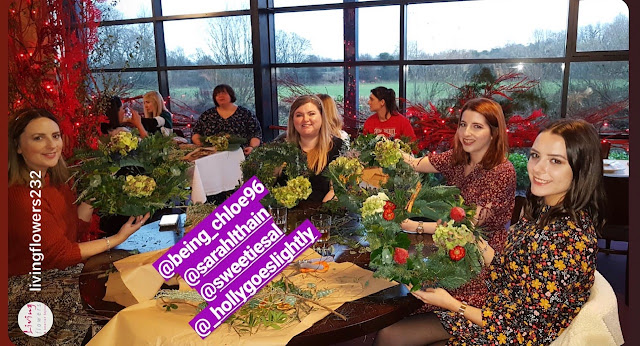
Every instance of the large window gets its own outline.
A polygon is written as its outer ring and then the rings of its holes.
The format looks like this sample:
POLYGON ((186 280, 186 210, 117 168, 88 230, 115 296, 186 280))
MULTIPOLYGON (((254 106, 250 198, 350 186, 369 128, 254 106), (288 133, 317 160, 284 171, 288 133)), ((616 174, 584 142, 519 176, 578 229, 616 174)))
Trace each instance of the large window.
POLYGON ((348 126, 358 126, 369 113, 367 102, 371 88, 382 85, 394 89, 402 106, 406 103, 434 104, 443 107, 451 103, 459 87, 471 82, 480 71, 488 71, 494 76, 514 75, 537 82, 531 92, 541 102, 532 102, 519 111, 523 115, 540 107, 551 117, 584 116, 610 111, 618 119, 606 125, 623 130, 628 129, 629 11, 623 0, 475 0, 455 1, 273 0, 273 8, 252 9, 251 4, 263 5, 270 2, 241 0, 198 1, 163 0, 130 0, 99 4, 105 9, 98 44, 90 58, 91 66, 99 77, 98 87, 112 88, 125 96, 136 96, 148 90, 159 90, 169 100, 168 105, 173 112, 196 117, 212 105, 211 92, 216 84, 230 84, 236 91, 239 104, 254 110, 263 123, 266 140, 278 134, 268 129, 269 125, 286 126, 289 105, 296 95, 307 92, 329 94, 337 100, 347 119, 358 119, 348 126))

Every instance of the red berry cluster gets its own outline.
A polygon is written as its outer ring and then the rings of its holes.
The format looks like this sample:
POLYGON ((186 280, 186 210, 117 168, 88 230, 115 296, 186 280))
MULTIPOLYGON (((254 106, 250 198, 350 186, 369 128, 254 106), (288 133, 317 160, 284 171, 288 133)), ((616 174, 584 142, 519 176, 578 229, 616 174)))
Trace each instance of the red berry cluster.
POLYGON ((384 208, 383 206, 384 211, 383 214, 383 218, 388 221, 395 219, 395 215, 394 210, 396 209, 396 205, 390 201, 386 201, 384 208))

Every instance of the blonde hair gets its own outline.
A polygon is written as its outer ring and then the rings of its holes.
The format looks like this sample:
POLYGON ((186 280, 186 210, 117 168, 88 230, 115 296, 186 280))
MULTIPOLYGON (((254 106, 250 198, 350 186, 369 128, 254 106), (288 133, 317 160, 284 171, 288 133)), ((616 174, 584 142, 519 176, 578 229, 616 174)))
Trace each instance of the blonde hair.
MULTIPOLYGON (((54 121, 59 127, 59 123, 55 116, 45 109, 28 109, 21 112, 9 121, 8 165, 8 174, 9 186, 16 184, 22 185, 26 185, 30 179, 30 170, 27 166, 22 155, 18 153, 18 149, 20 137, 30 122, 36 119, 44 117, 54 121)), ((62 156, 61 156, 57 164, 53 167, 47 170, 50 177, 50 183, 53 185, 62 185, 69 179, 69 173, 66 164, 62 156)))
POLYGON ((148 100, 152 102, 155 106, 152 113, 148 113, 146 109, 144 111, 145 118, 152 118, 160 115, 164 111, 169 112, 164 103, 164 100, 161 94, 157 91, 149 91, 143 95, 143 100, 148 100))
POLYGON ((328 164, 327 156, 329 152, 333 147, 329 123, 326 116, 322 101, 316 95, 304 95, 299 97, 292 103, 289 114, 287 130, 287 141, 294 144, 300 145, 300 135, 295 128, 294 123, 294 114, 297 109, 308 103, 312 103, 317 107, 320 112, 321 118, 321 127, 318 136, 316 147, 307 153, 307 159, 308 167, 317 174, 320 174, 328 164))
POLYGON ((338 112, 337 106, 333 98, 326 94, 317 94, 318 98, 322 101, 329 126, 331 130, 331 134, 336 137, 341 138, 342 136, 341 132, 343 128, 344 123, 342 117, 338 112))

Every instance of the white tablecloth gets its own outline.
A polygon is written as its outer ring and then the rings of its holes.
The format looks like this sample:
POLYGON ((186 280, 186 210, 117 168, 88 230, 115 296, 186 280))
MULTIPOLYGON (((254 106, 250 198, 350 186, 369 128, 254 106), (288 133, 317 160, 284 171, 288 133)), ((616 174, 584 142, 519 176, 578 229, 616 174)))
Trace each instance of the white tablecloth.
POLYGON ((241 148, 233 151, 222 151, 196 160, 193 174, 192 185, 192 194, 191 198, 193 202, 205 202, 207 195, 214 195, 226 191, 232 190, 242 182, 242 173, 240 165, 244 160, 244 154, 241 148))
POLYGON ((604 176, 611 177, 616 177, 629 178, 629 160, 611 160, 607 159, 603 161, 604 167, 604 176))

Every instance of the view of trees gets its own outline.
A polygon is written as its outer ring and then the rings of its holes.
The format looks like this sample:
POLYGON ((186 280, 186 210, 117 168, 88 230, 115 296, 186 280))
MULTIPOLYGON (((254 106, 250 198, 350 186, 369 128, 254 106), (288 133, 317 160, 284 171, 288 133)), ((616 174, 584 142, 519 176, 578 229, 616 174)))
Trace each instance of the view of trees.
MULTIPOLYGON (((253 57, 250 16, 232 16, 200 19, 193 19, 206 22, 206 31, 197 37, 203 44, 193 53, 187 53, 180 44, 167 47, 167 66, 244 65, 240 68, 169 70, 169 85, 172 99, 181 101, 196 115, 213 105, 211 91, 215 85, 223 83, 231 85, 236 91, 239 104, 255 110, 255 92, 251 66, 253 57)), ((497 75, 514 70, 540 82, 537 92, 547 99, 549 116, 559 116, 564 65, 558 63, 495 63, 485 64, 408 65, 406 98, 413 102, 436 103, 451 97, 456 91, 454 86, 463 84, 483 67, 488 67, 497 75)), ((568 115, 575 114, 595 106, 628 99, 628 62, 572 63, 568 105, 568 115)), ((97 71, 103 68, 127 69, 133 67, 155 67, 157 62, 152 23, 102 26, 99 32, 101 42, 91 57, 91 66, 97 71)), ((539 30, 534 33, 534 42, 527 44, 511 43, 498 48, 483 51, 467 50, 452 50, 441 52, 421 51, 417 42, 407 42, 407 59, 430 60, 562 57, 566 44, 566 32, 539 30)), ((579 26, 577 46, 579 51, 628 49, 629 18, 621 14, 609 23, 579 26)), ((366 108, 366 100, 372 85, 384 85, 398 90, 398 70, 397 59, 399 51, 376 54, 359 54, 358 61, 389 61, 389 65, 362 66, 358 68, 358 81, 361 109, 366 108)), ((342 67, 307 67, 301 68, 278 68, 276 74, 278 79, 287 78, 319 92, 326 92, 338 97, 344 96, 342 67)), ((313 53, 310 40, 294 32, 278 30, 275 34, 275 60, 279 63, 305 63, 332 60, 313 53)), ((141 86, 152 88, 158 79, 154 72, 137 72, 120 79, 132 91, 142 90, 141 86)), ((112 10, 107 19, 118 19, 122 16, 112 10)), ((278 88, 279 99, 286 97, 287 92, 278 88)))

